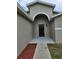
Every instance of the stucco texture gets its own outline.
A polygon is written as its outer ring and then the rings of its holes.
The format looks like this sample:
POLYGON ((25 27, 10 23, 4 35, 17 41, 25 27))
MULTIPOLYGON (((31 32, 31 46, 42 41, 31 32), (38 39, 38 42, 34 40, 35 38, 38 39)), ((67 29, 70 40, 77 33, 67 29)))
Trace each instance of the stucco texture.
POLYGON ((48 18, 51 18, 52 16, 52 12, 53 8, 51 7, 39 4, 36 4, 34 5, 29 8, 30 12, 30 16, 34 21, 34 17, 39 14, 44 14, 48 16, 48 18))
POLYGON ((57 43, 62 43, 62 16, 58 17, 56 17, 55 20, 55 38, 57 43))
POLYGON ((28 20, 27 22, 27 19, 26 19, 20 15, 18 13, 17 15, 17 49, 18 47, 17 51, 17 55, 19 55, 28 43, 32 38, 32 22, 31 24, 28 20))

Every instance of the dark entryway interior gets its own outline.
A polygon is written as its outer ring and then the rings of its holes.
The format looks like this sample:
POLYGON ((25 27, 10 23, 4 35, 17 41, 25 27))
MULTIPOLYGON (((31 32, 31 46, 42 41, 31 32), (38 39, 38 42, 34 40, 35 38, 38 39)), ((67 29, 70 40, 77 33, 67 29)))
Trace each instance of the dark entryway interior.
POLYGON ((44 33, 44 24, 39 24, 39 37, 44 37, 45 36, 44 33))

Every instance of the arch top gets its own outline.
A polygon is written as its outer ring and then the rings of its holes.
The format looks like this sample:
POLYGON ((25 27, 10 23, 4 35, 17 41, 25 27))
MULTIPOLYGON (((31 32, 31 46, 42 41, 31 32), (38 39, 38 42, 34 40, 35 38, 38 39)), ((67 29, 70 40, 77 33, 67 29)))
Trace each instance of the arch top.
POLYGON ((36 16, 41 15, 45 15, 48 19, 49 20, 50 19, 49 15, 43 12, 38 12, 40 13, 36 13, 33 18, 33 22, 34 21, 36 16))

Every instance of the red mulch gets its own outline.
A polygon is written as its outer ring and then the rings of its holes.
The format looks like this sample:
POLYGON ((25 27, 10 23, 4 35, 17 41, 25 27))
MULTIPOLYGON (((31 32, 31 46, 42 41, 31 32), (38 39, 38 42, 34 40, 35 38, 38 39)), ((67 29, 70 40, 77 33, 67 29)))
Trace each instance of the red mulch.
POLYGON ((36 44, 28 44, 26 47, 18 57, 17 59, 33 59, 34 51, 35 53, 36 44))

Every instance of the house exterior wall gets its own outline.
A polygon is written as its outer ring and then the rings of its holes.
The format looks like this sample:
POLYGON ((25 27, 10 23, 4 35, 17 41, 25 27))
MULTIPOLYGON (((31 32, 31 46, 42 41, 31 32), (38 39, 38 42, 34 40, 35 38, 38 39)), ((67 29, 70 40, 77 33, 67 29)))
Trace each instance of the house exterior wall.
POLYGON ((39 24, 44 24, 44 29, 45 37, 49 37, 50 33, 49 35, 49 25, 48 21, 46 21, 49 19, 42 17, 44 16, 41 16, 37 18, 36 19, 34 22, 34 37, 39 37, 39 24), (46 25, 47 23, 47 27, 46 25), (47 20, 46 20, 46 19, 47 19, 47 20))
POLYGON ((62 43, 62 16, 58 16, 60 17, 56 17, 55 20, 55 37, 56 43, 62 43))
POLYGON ((17 49, 18 47, 17 51, 17 55, 19 55, 21 53, 28 43, 32 38, 32 23, 31 23, 26 19, 22 16, 18 14, 17 15, 17 49))
POLYGON ((57 17, 51 20, 54 20, 50 22, 50 37, 57 43, 62 43, 62 16, 59 16, 57 17))
POLYGON ((54 42, 55 40, 55 22, 53 21, 51 22, 50 23, 50 29, 49 27, 50 31, 50 36, 54 42))
POLYGON ((39 4, 36 4, 34 5, 29 8, 30 12, 30 16, 34 21, 34 17, 38 14, 46 14, 48 17, 49 18, 53 17, 52 16, 52 9, 54 8, 51 7, 39 4))

